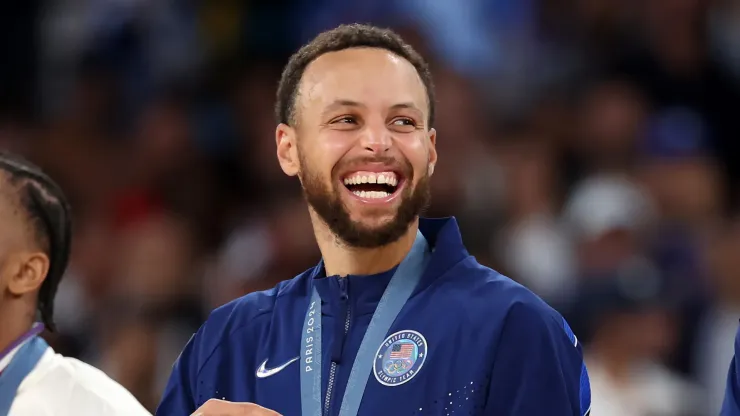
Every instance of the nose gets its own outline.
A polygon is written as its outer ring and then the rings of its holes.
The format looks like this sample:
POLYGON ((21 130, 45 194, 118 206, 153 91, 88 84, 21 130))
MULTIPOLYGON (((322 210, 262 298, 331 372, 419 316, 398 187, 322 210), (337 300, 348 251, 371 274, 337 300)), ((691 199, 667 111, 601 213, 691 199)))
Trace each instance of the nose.
POLYGON ((361 136, 360 141, 363 148, 368 151, 374 154, 382 154, 388 152, 392 145, 392 136, 386 127, 382 124, 378 126, 366 126, 361 136))

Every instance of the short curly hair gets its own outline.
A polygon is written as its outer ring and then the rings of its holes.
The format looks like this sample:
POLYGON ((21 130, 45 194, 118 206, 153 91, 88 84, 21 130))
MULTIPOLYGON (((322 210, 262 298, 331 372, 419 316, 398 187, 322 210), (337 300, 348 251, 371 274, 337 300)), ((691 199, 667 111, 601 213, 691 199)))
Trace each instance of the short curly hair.
POLYGON ((324 54, 354 48, 377 48, 386 50, 406 60, 413 65, 426 89, 429 111, 428 127, 433 127, 435 112, 435 95, 432 77, 428 64, 421 55, 408 44, 394 31, 362 24, 341 25, 331 30, 321 33, 291 56, 283 71, 278 87, 275 110, 276 122, 294 126, 296 122, 296 104, 300 82, 305 71, 309 64, 324 54))

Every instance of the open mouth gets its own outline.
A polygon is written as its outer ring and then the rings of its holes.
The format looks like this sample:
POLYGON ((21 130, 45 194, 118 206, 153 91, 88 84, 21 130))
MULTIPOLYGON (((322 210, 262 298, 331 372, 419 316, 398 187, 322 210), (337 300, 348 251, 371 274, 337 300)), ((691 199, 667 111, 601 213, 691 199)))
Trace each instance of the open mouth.
POLYGON ((396 173, 391 171, 379 172, 374 172, 358 171, 350 174, 343 179, 343 184, 348 190, 359 198, 373 200, 386 200, 393 196, 399 189, 403 179, 396 173))

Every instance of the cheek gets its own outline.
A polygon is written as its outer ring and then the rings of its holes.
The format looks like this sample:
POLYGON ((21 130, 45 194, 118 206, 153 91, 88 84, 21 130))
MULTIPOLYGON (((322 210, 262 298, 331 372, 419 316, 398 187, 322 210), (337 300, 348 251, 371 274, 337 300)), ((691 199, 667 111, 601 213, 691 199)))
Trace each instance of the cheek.
POLYGON ((334 139, 336 140, 328 140, 324 141, 317 152, 317 158, 322 160, 325 167, 330 170, 344 158, 349 154, 352 148, 351 142, 348 140, 334 139))
POLYGON ((2 295, 8 287, 11 281, 13 276, 19 272, 19 267, 17 262, 12 255, 4 254, 6 255, 0 255, 0 298, 2 298, 2 295))
POLYGON ((415 138, 412 140, 408 140, 402 139, 398 140, 398 146, 401 152, 412 166, 414 172, 415 182, 418 182, 418 179, 428 174, 429 164, 429 150, 424 142, 425 138, 415 138))
POLYGON ((9 274, 6 269, 7 269, 7 256, 2 254, 0 254, 0 295, 2 295, 2 293, 7 284, 7 275, 9 274))
POLYGON ((301 169, 304 173, 309 172, 313 175, 324 177, 330 177, 334 167, 346 151, 344 147, 339 141, 326 137, 327 140, 323 140, 325 137, 321 137, 311 143, 307 143, 298 149, 301 169))
POLYGON ((327 132, 316 137, 312 144, 311 154, 313 163, 311 167, 318 168, 323 174, 330 175, 335 166, 351 151, 354 141, 347 132, 334 131, 332 132, 327 132))
POLYGON ((8 261, 10 256, 10 254, 13 250, 10 242, 0 236, 0 274, 5 273, 8 265, 8 261))

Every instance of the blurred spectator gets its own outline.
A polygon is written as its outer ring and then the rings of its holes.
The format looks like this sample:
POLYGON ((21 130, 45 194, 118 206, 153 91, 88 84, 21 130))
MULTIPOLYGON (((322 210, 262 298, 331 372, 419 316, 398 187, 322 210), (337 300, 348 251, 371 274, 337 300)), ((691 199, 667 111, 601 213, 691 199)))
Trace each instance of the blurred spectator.
POLYGON ((566 205, 564 215, 575 246, 579 273, 585 278, 589 278, 614 271, 624 263, 642 255, 645 249, 644 244, 649 235, 650 228, 655 218, 655 212, 652 201, 645 192, 627 178, 616 176, 600 176, 586 179, 575 189, 566 205))
POLYGON ((557 176, 553 159, 544 139, 537 137, 535 132, 521 132, 509 138, 513 144, 501 148, 506 169, 504 180, 509 211, 508 215, 509 223, 500 235, 501 241, 491 247, 494 253, 502 250, 505 258, 504 265, 509 273, 542 296, 552 301, 560 300, 570 295, 569 288, 573 281, 575 270, 570 242, 558 217, 555 191, 557 184, 557 176))
POLYGON ((705 125, 696 113, 686 108, 673 108, 657 114, 647 129, 643 144, 644 153, 640 168, 640 174, 645 184, 657 200, 665 220, 676 223, 683 223, 693 227, 705 226, 722 213, 724 196, 721 190, 723 184, 716 163, 709 155, 705 125))
POLYGON ((204 282, 204 291, 208 296, 208 305, 209 309, 222 305, 234 298, 255 291, 268 289, 283 279, 282 275, 293 276, 302 271, 318 258, 319 254, 314 239, 308 212, 302 199, 294 198, 280 203, 268 210, 269 214, 257 216, 241 226, 236 227, 209 266, 207 277, 204 282))
POLYGON ((648 116, 648 104, 639 90, 633 85, 617 78, 606 78, 594 83, 592 87, 586 89, 579 103, 579 117, 573 145, 576 156, 585 162, 584 173, 618 173, 631 170, 635 159, 635 151, 648 116))
POLYGON ((719 0, 714 2, 714 6, 710 13, 710 21, 709 34, 711 38, 712 51, 717 60, 723 63, 726 67, 734 76, 736 80, 740 80, 740 4, 732 0, 719 0))
POLYGON ((674 416, 703 414, 705 406, 701 392, 697 387, 668 369, 661 363, 675 343, 675 322, 671 313, 671 296, 665 289, 657 270, 648 262, 638 259, 631 259, 616 269, 616 273, 584 284, 581 295, 583 304, 578 311, 588 318, 592 330, 591 339, 587 346, 587 365, 591 381, 593 413, 606 416, 674 416))

